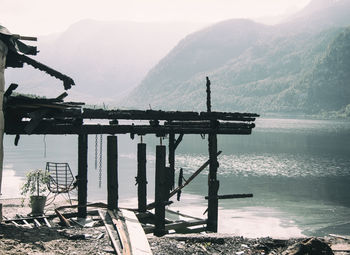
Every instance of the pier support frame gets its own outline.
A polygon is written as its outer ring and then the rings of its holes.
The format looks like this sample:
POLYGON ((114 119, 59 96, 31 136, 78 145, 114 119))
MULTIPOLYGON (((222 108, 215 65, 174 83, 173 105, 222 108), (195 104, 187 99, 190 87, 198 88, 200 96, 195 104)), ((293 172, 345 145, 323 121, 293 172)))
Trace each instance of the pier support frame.
POLYGON ((107 207, 109 210, 113 210, 118 209, 118 197, 119 199, 118 189, 118 140, 117 136, 108 136, 107 139, 107 192, 108 190, 107 197, 107 207))
POLYGON ((86 218, 87 214, 86 203, 87 205, 87 183, 88 161, 88 135, 86 134, 80 134, 78 137, 78 174, 77 178, 78 188, 78 217, 82 218, 86 218))
POLYGON ((156 156, 155 191, 155 227, 154 234, 157 236, 162 236, 166 234, 165 227, 165 203, 168 199, 167 194, 168 187, 167 184, 168 182, 166 178, 167 174, 166 175, 167 170, 165 166, 166 160, 166 147, 162 145, 158 145, 160 146, 156 146, 156 156))
POLYGON ((146 166, 146 144, 144 143, 138 143, 137 150, 137 175, 136 180, 138 187, 138 211, 140 212, 144 212, 146 211, 147 203, 147 187, 146 166))
POLYGON ((219 186, 219 182, 217 179, 217 171, 218 167, 217 154, 217 134, 210 134, 208 139, 209 147, 209 166, 208 189, 208 212, 207 229, 208 231, 217 232, 218 228, 218 197, 217 197, 219 186))
MULTIPOLYGON (((212 130, 208 137, 209 164, 208 189, 208 212, 207 229, 208 231, 217 232, 218 228, 218 195, 217 197, 219 186, 219 182, 217 179, 217 171, 218 167, 217 154, 217 135, 216 131, 217 127, 217 120, 210 120, 210 126, 212 130)), ((211 111, 211 83, 208 77, 206 77, 206 81, 207 105, 207 112, 210 113, 211 111)))
POLYGON ((175 183, 175 144, 175 135, 174 133, 170 133, 169 136, 169 153, 168 157, 169 165, 169 178, 168 183, 169 187, 169 191, 174 189, 175 183))

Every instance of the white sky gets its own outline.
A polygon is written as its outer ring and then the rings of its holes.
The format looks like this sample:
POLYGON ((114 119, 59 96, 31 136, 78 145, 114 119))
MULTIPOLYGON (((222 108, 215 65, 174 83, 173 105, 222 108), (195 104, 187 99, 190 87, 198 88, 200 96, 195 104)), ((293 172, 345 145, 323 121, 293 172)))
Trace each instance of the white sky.
POLYGON ((234 18, 249 18, 254 19, 263 17, 267 17, 283 15, 304 7, 311 0, 0 0, 0 24, 6 27, 13 33, 35 36, 61 32, 68 28, 69 25, 83 19, 89 18, 99 20, 119 20, 142 21, 169 21, 214 22, 234 18))

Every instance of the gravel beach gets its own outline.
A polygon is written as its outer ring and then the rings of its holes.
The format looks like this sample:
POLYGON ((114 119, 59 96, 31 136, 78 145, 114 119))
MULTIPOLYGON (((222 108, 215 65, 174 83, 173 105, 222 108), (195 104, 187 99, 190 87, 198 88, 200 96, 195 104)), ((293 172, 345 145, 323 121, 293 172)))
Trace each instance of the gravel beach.
MULTIPOLYGON (((163 237, 156 237, 151 234, 147 235, 153 254, 232 254, 237 255, 248 254, 334 254, 339 255, 350 254, 350 241, 343 238, 335 237, 315 238, 293 239, 282 240, 269 238, 248 238, 213 233, 207 234, 167 235, 163 237)), ((0 226, 0 254, 114 254, 114 252, 102 221, 95 215, 92 227, 83 227, 76 225, 69 227, 64 227, 59 225, 59 219, 55 218, 50 221, 52 227, 42 226, 33 228, 29 228, 25 226, 16 227, 13 223, 8 223, 2 222, 0 226)), ((3 215, 8 219, 14 218, 18 215, 26 216, 31 210, 26 206, 22 207, 21 199, 2 199, 3 207, 3 215)), ((53 209, 58 206, 65 205, 65 201, 61 200, 51 205, 47 208, 47 214, 54 214, 53 209)))

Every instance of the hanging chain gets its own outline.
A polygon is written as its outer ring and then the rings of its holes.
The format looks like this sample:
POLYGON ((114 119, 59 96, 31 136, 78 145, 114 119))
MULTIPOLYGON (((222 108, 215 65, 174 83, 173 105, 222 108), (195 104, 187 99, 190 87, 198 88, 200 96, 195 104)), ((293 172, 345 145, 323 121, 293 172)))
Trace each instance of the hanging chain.
POLYGON ((104 135, 100 134, 100 152, 99 157, 100 155, 99 160, 99 188, 101 188, 102 184, 102 161, 103 149, 102 144, 103 146, 103 136, 104 135))
POLYGON ((98 151, 98 147, 97 149, 98 145, 98 136, 96 133, 95 138, 95 170, 97 170, 97 165, 98 151))

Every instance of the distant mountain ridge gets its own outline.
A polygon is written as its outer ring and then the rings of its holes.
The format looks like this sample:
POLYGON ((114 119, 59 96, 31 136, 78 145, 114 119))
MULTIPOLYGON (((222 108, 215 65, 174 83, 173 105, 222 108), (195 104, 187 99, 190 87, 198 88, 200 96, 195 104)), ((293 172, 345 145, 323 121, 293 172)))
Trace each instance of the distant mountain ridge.
POLYGON ((272 112, 286 112, 317 113, 321 111, 328 111, 339 110, 350 104, 350 82, 349 78, 350 66, 347 58, 350 51, 349 44, 349 30, 346 26, 350 25, 350 0, 334 1, 324 0, 317 5, 315 0, 291 20, 275 26, 266 26, 247 20, 231 20, 220 23, 192 34, 183 39, 175 48, 152 69, 141 83, 120 105, 121 107, 146 108, 150 105, 154 109, 160 108, 164 109, 181 110, 186 109, 205 110, 205 76, 209 76, 212 81, 212 92, 213 108, 217 110, 272 112))

